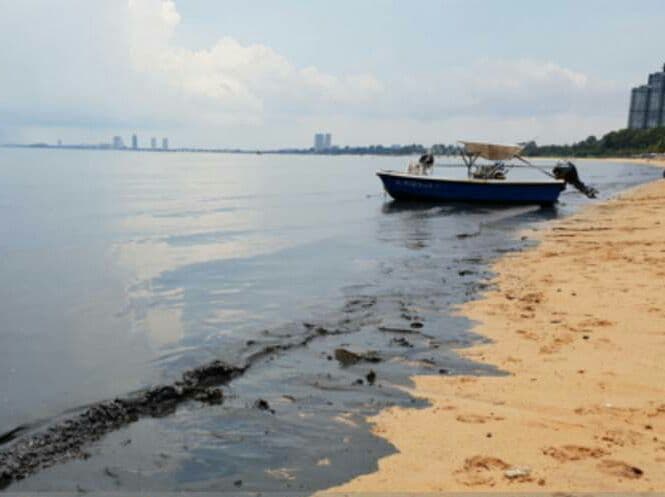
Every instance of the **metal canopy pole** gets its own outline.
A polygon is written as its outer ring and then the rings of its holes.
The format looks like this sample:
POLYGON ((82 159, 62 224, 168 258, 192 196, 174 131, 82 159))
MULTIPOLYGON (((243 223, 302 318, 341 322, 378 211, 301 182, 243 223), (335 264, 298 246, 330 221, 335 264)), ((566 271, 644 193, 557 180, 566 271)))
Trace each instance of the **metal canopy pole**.
POLYGON ((541 172, 552 178, 556 178, 554 175, 547 171, 533 164, 519 155, 515 155, 514 157, 528 166, 541 172))
POLYGON ((465 151, 463 151, 461 155, 465 164, 467 168, 467 175, 469 178, 472 176, 471 171, 471 169, 478 158, 480 154, 476 154, 472 155, 465 151))

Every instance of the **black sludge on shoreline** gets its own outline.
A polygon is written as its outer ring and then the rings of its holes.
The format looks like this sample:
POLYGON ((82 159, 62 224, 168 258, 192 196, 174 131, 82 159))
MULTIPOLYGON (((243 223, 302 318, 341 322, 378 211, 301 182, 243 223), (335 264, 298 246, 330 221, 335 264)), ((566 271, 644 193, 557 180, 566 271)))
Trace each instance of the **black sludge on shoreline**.
POLYGON ((158 386, 124 397, 91 405, 76 417, 63 420, 32 436, 17 440, 6 450, 0 453, 0 488, 7 486, 13 481, 22 479, 36 471, 73 458, 88 458, 83 446, 101 438, 104 435, 136 421, 141 417, 157 417, 171 414, 180 403, 190 400, 195 400, 209 404, 222 404, 224 397, 222 390, 213 386, 224 384, 245 371, 248 366, 233 366, 217 360, 185 372, 181 379, 171 384, 158 386))
MULTIPOLYGON (((306 332, 294 340, 288 340, 279 344, 264 344, 244 358, 243 365, 239 366, 216 360, 184 372, 179 380, 169 384, 157 386, 110 401, 99 402, 89 406, 81 413, 49 425, 49 427, 33 435, 21 437, 30 427, 20 426, 0 436, 0 445, 12 443, 5 451, 0 452, 0 489, 35 472, 72 459, 86 459, 90 456, 83 448, 109 433, 137 421, 142 417, 162 417, 173 413, 179 404, 193 399, 209 405, 223 404, 224 394, 217 386, 226 384, 243 374, 254 363, 271 355, 307 345, 317 337, 345 333, 338 330, 332 331, 324 327, 303 322, 306 332)), ((254 405, 257 409, 273 411, 263 400, 254 405)))

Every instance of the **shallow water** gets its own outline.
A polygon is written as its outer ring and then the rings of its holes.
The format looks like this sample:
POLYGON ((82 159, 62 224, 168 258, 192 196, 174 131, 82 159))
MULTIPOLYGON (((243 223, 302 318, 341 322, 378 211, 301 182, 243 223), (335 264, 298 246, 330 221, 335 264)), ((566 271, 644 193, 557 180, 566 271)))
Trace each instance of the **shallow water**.
MULTIPOLYGON (((370 434, 363 418, 388 405, 420 405, 398 388, 414 373, 502 373, 461 360, 450 350, 480 339, 468 333, 469 322, 451 316, 451 307, 478 294, 492 258, 530 243, 516 238, 516 230, 564 215, 590 202, 575 191, 565 191, 556 208, 399 205, 383 196, 375 169, 403 169, 405 158, 272 156, 0 149, 0 434, 22 423, 36 430, 85 405, 177 378, 183 370, 217 358, 230 362, 247 360, 265 344, 296 344, 313 324, 335 332, 255 361, 247 373, 224 388, 228 398, 221 407, 189 402, 170 417, 144 419, 109 435, 89 447, 91 458, 54 466, 9 487, 18 490, 110 490, 161 489, 230 490, 310 490, 327 487, 369 470, 393 448, 370 434), (383 362, 343 367, 331 357, 340 346, 356 351, 377 350, 383 362), (275 414, 251 407, 259 397, 268 401, 275 414), (364 376, 372 369, 378 376, 370 386, 364 376)), ((660 172, 645 167, 590 162, 579 164, 582 179, 599 188, 603 199, 629 186, 657 178, 660 172)), ((534 171, 518 170, 513 177, 533 177, 534 171)), ((440 170, 460 176, 463 170, 440 170)))

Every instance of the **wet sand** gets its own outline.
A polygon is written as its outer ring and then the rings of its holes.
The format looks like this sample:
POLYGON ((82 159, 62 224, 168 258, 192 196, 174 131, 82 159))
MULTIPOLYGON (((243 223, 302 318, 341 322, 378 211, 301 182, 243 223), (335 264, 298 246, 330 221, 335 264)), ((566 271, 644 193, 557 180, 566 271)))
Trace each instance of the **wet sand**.
POLYGON ((442 376, 415 376, 413 395, 428 399, 432 406, 424 409, 389 408, 371 419, 375 432, 393 443, 399 452, 379 461, 379 471, 359 477, 329 492, 470 491, 665 491, 665 241, 665 181, 658 181, 631 190, 605 203, 593 205, 571 217, 553 223, 544 230, 522 233, 541 242, 535 248, 506 256, 494 264, 495 287, 479 300, 463 305, 458 312, 478 322, 474 331, 491 339, 492 343, 460 350, 459 354, 483 363, 496 365, 510 374, 502 377, 442 376))
POLYGON ((633 163, 638 164, 647 165, 657 167, 665 168, 665 159, 656 159, 633 158, 629 159, 623 159, 623 162, 633 163))

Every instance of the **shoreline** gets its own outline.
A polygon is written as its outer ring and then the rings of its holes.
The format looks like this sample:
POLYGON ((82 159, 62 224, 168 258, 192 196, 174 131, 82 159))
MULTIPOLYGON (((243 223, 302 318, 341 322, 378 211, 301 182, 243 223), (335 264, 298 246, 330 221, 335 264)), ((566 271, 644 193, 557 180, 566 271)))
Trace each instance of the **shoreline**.
POLYGON ((630 158, 624 159, 612 158, 611 161, 615 162, 623 160, 624 162, 645 165, 661 168, 665 168, 665 159, 654 159, 634 158, 630 158))
MULTIPOLYGON (((379 461, 377 472, 356 478, 324 493, 383 492, 512 491, 662 491, 665 487, 665 370, 662 360, 665 337, 665 296, 662 285, 665 274, 665 181, 656 181, 629 190, 608 201, 591 206, 536 233, 527 233, 540 242, 535 248, 501 258, 492 265, 495 289, 460 307, 459 312, 476 323, 472 331, 492 341, 457 351, 461 356, 498 367, 510 374, 502 377, 452 376, 415 376, 411 395, 427 399, 431 405, 423 410, 391 408, 370 419, 374 433, 394 444, 398 452, 379 461)), ((664 167, 663 162, 621 158, 620 160, 664 167)))
POLYGON ((622 163, 644 165, 659 168, 665 168, 665 159, 655 159, 626 157, 567 157, 545 156, 537 156, 535 157, 526 157, 527 159, 552 161, 561 160, 581 161, 588 162, 603 162, 622 163))

